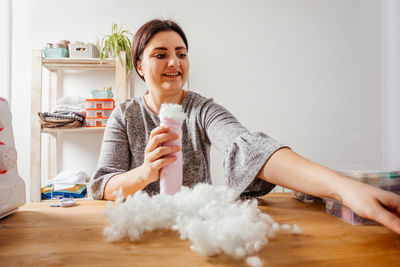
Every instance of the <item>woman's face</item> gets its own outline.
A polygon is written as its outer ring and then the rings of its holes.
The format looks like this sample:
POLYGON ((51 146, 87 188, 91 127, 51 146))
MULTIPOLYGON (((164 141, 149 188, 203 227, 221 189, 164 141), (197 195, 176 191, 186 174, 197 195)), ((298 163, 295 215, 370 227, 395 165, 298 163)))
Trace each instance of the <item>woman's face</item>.
POLYGON ((166 31, 155 34, 148 43, 143 52, 141 60, 138 64, 138 72, 144 77, 148 90, 158 90, 163 94, 167 94, 180 93, 187 79, 189 68, 189 61, 187 55, 187 50, 185 44, 179 34, 173 31, 166 31))

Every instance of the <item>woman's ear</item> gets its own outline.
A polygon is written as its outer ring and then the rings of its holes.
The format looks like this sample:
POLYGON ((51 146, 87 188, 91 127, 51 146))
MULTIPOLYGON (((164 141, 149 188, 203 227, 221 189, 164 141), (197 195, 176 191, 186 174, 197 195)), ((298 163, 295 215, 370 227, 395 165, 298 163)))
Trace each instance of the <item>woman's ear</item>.
POLYGON ((141 62, 139 61, 137 61, 137 70, 142 77, 144 77, 144 74, 142 69, 141 62))

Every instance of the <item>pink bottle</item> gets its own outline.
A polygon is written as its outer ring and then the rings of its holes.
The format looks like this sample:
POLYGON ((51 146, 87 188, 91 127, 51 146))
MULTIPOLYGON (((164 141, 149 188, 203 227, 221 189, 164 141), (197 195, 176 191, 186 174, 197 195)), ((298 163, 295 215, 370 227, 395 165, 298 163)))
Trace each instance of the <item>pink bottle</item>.
MULTIPOLYGON (((182 185, 183 176, 182 167, 182 151, 177 152, 170 155, 172 156, 176 156, 177 160, 161 169, 160 178, 160 194, 167 194, 171 195, 179 192, 182 185)), ((182 110, 182 106, 177 104, 162 104, 159 115, 160 119, 160 125, 166 125, 170 126, 170 132, 178 134, 179 138, 174 140, 163 143, 164 146, 182 146, 182 123, 185 117, 185 115, 182 110)))

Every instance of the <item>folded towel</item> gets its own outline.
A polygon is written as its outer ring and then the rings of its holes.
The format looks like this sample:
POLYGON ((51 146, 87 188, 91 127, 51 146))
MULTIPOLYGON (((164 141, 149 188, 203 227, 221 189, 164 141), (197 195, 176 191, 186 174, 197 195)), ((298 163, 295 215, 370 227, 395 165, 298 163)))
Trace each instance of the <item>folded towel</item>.
POLYGON ((62 115, 53 116, 39 112, 38 114, 39 118, 39 124, 40 122, 42 128, 73 128, 82 127, 83 123, 83 122, 82 118, 78 116, 62 115))
POLYGON ((82 122, 85 118, 85 114, 81 112, 67 111, 57 111, 53 112, 43 112, 42 114, 45 120, 46 119, 70 119, 77 120, 82 122))
POLYGON ((54 190, 54 189, 53 185, 47 186, 42 188, 41 191, 41 199, 53 199, 62 197, 83 198, 86 196, 87 192, 87 188, 85 184, 79 184, 73 187, 59 190, 54 190))

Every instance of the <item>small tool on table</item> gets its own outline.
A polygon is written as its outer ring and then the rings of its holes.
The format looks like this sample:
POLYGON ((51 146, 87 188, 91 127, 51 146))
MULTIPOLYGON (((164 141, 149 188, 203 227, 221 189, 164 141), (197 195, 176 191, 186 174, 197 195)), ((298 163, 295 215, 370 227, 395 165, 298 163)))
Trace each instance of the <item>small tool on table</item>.
POLYGON ((76 203, 75 199, 71 198, 63 198, 59 200, 59 203, 55 203, 50 205, 50 207, 71 207, 76 205, 76 203))

